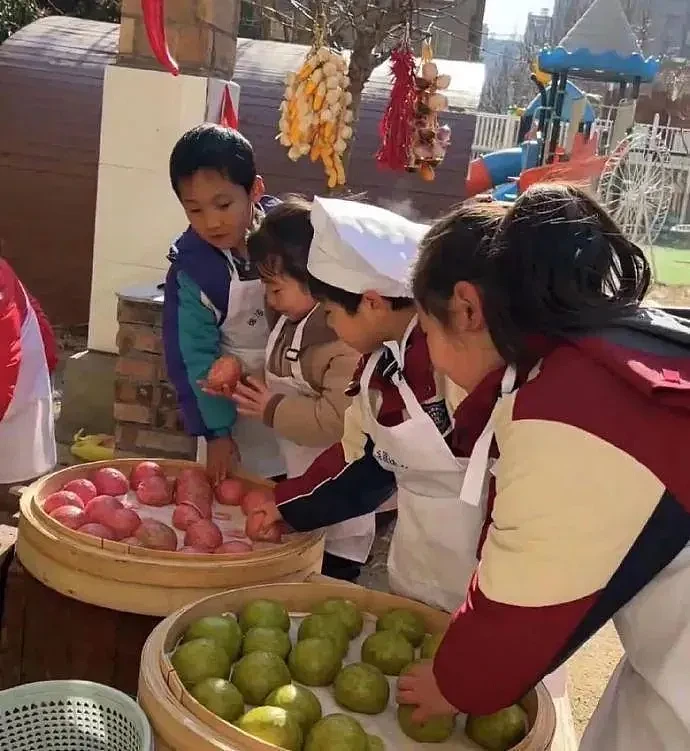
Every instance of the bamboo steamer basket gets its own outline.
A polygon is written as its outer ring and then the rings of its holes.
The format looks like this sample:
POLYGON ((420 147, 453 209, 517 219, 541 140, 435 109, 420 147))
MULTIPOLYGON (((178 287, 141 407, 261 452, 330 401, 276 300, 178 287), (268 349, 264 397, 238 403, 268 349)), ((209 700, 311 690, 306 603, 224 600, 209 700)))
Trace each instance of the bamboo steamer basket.
MULTIPOLYGON (((153 728, 157 751, 270 751, 275 747, 249 735, 217 717, 192 698, 180 681, 168 657, 190 623, 204 616, 239 611, 244 604, 256 599, 265 598, 281 601, 291 613, 308 612, 317 602, 329 598, 349 598, 362 610, 378 617, 393 608, 403 608, 414 611, 423 617, 429 632, 445 631, 449 623, 450 616, 418 602, 390 594, 367 589, 360 586, 340 582, 317 575, 307 582, 264 585, 239 589, 208 597, 184 608, 165 619, 153 630, 142 651, 138 698, 153 728)), ((556 716, 553 702, 545 687, 541 683, 521 700, 521 705, 527 713, 530 729, 526 737, 510 751, 549 751, 556 730, 556 716)))
MULTIPOLYGON (((64 595, 87 603, 114 610, 156 616, 165 616, 196 600, 231 588, 279 581, 303 581, 313 573, 320 572, 324 546, 324 535, 318 532, 293 534, 282 544, 265 546, 245 555, 192 555, 145 549, 94 537, 69 529, 47 515, 41 507, 45 498, 71 480, 87 476, 101 467, 115 467, 128 475, 132 468, 143 459, 117 459, 74 466, 46 476, 25 490, 21 498, 17 550, 20 562, 29 573, 48 587, 64 595)), ((182 470, 199 466, 191 461, 156 459, 170 478, 182 470)), ((270 487, 270 482, 239 471, 235 474, 251 486, 270 487)))

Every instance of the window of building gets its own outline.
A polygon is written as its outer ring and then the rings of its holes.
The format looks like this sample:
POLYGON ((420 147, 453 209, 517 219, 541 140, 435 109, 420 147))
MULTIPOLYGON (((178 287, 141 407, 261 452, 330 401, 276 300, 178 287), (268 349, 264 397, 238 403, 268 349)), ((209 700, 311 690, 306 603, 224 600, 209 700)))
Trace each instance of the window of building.
POLYGON ((257 39, 261 37, 261 33, 260 12, 251 0, 242 0, 240 10, 240 18, 238 30, 239 37, 257 39))
POLYGON ((442 29, 433 29, 432 44, 435 56, 439 58, 443 58, 447 59, 451 57, 452 39, 452 34, 442 29))
POLYGON ((268 8, 264 8, 254 0, 241 0, 240 19, 238 34, 241 37, 257 39, 266 39, 276 41, 292 41, 292 31, 295 23, 294 18, 296 11, 281 13, 279 17, 268 8))

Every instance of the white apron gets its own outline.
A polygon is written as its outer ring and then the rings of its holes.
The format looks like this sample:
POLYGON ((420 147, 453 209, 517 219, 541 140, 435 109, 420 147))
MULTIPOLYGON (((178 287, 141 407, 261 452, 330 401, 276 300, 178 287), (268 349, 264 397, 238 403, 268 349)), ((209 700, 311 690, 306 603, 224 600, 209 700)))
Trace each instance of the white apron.
MULTIPOLYGON (((375 515, 372 513, 328 527, 326 533, 326 552, 361 563, 367 560, 375 535, 375 515)), ((266 384, 272 392, 288 395, 298 394, 317 397, 317 393, 304 378, 299 357, 301 350, 303 333, 309 318, 318 306, 315 306, 296 328, 291 345, 286 355, 290 362, 292 375, 284 377, 277 376, 266 369, 266 384)), ((300 476, 328 446, 318 447, 303 446, 278 436, 278 441, 288 477, 300 476)), ((269 362, 276 343, 288 319, 282 315, 270 335, 266 349, 266 363, 269 362)))
POLYGON ((0 424, 0 484, 9 484, 26 481, 51 471, 57 462, 52 401, 52 390, 43 341, 36 315, 22 286, 26 301, 27 313, 21 329, 21 360, 15 390, 8 408, 0 424))
MULTIPOLYGON (((490 457, 490 451, 495 432, 494 419, 500 399, 514 391, 516 380, 516 369, 510 365, 506 370, 501 383, 501 396, 495 406, 488 421, 476 442, 471 453, 460 497, 463 503, 475 508, 484 501, 484 490, 487 471, 491 471, 494 462, 490 457)), ((565 751, 576 747, 573 722, 567 691, 567 671, 565 666, 561 666, 543 680, 553 699, 557 717, 556 734, 551 745, 554 751, 565 751)), ((607 751, 602 747, 601 751, 607 751)))
MULTIPOLYGON (((264 308, 264 292, 261 280, 241 281, 231 253, 226 253, 228 262, 232 269, 227 316, 221 327, 221 353, 237 356, 248 373, 261 374, 264 370, 266 344, 268 339, 268 329, 264 308)), ((264 477, 273 477, 285 473, 284 465, 274 432, 260 421, 238 415, 231 433, 241 453, 242 466, 246 471, 264 477)), ((206 464, 206 441, 201 438, 198 442, 197 461, 206 464)))
POLYGON ((690 546, 688 546, 619 612, 612 618, 626 652, 612 676, 581 741, 580 751, 678 751, 690 749, 690 546))
POLYGON ((415 324, 414 319, 399 348, 394 344, 388 345, 398 360, 400 371, 393 376, 408 415, 407 419, 398 426, 386 427, 377 422, 369 396, 369 384, 376 365, 384 350, 370 356, 362 374, 360 395, 365 428, 374 442, 374 454, 379 464, 395 474, 397 486, 398 519, 392 538, 388 561, 389 585, 393 593, 412 598, 448 612, 453 612, 464 600, 468 584, 477 564, 476 552, 484 517, 484 509, 479 505, 473 507, 458 501, 468 460, 455 458, 434 422, 425 412, 402 375, 402 355, 407 337, 415 324))

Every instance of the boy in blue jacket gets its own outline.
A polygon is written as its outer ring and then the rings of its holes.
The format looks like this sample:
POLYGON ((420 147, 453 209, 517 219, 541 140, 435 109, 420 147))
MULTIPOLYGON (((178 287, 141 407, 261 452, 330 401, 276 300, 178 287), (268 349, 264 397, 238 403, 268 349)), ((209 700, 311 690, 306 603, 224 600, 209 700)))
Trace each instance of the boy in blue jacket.
POLYGON ((263 180, 257 173, 251 143, 237 131, 212 124, 204 124, 185 133, 173 149, 170 159, 171 184, 187 216, 189 227, 173 244, 168 257, 171 263, 165 282, 163 337, 168 377, 175 387, 187 431, 200 438, 198 460, 205 462, 211 477, 218 481, 227 475, 238 456, 248 471, 267 477, 279 476, 284 470, 273 431, 259 422, 241 418, 231 400, 203 392, 202 386, 213 363, 221 355, 232 354, 241 361, 246 372, 263 374, 265 348, 269 331, 264 308, 264 293, 258 272, 250 262, 246 248, 246 235, 260 224, 266 210, 280 201, 265 195, 263 180))

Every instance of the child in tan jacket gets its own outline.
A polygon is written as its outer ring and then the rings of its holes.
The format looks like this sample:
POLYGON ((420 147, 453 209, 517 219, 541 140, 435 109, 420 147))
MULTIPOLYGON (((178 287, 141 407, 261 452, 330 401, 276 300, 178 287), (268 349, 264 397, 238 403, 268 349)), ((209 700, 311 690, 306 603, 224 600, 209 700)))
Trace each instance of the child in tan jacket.
MULTIPOLYGON (((248 240, 247 246, 250 260, 258 269, 266 289, 267 309, 281 315, 273 323, 266 351, 265 381, 250 377, 236 388, 233 397, 240 414, 262 421, 276 432, 289 478, 302 475, 319 455, 342 438, 344 414, 350 400, 344 395, 358 362, 359 354, 339 340, 326 323, 324 311, 309 293, 307 285, 307 262, 313 231, 310 220, 311 203, 294 196, 269 211, 261 226, 248 240)), ((360 564, 367 560, 375 534, 374 514, 370 514, 328 528, 323 573, 350 581, 359 575, 360 564)))

